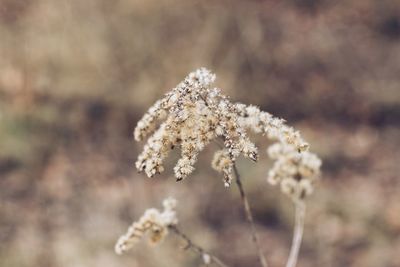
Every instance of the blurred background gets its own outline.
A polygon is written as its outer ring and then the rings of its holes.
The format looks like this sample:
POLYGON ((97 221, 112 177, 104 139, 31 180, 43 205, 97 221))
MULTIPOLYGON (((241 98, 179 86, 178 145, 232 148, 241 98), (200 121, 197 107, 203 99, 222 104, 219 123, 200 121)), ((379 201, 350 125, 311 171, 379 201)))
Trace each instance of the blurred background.
MULTIPOLYGON (((258 105, 263 109, 283 118, 296 127, 311 144, 311 149, 323 158, 323 176, 314 195, 309 199, 305 235, 298 266, 396 267, 400 266, 400 21, 400 2, 396 0, 294 0, 268 1, 84 0, 0 0, 0 266, 82 267, 87 266, 112 267, 202 266, 201 258, 178 248, 184 243, 172 236, 155 248, 143 243, 124 256, 115 255, 113 249, 116 240, 147 207, 160 207, 162 198, 172 195, 180 202, 178 209, 182 229, 195 241, 227 261, 232 267, 257 266, 257 258, 251 242, 236 188, 225 189, 219 175, 210 168, 211 155, 218 148, 211 146, 202 153, 195 174, 179 184, 174 181, 172 169, 179 155, 174 154, 166 160, 166 173, 152 179, 137 173, 133 163, 144 144, 133 143, 132 132, 137 121, 151 104, 183 79, 186 74, 202 65, 217 73, 217 85, 234 100, 258 105)), ((284 265, 290 247, 293 221, 292 203, 264 181, 270 164, 263 153, 258 165, 241 158, 238 164, 252 204, 263 247, 272 267, 284 265)), ((267 144, 263 138, 255 138, 263 152, 267 144)))

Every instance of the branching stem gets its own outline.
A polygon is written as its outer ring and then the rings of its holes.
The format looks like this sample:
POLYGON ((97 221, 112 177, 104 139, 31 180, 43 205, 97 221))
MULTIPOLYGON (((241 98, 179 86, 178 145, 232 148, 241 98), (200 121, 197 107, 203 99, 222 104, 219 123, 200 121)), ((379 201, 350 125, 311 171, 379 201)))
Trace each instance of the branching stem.
POLYGON ((268 267, 268 265, 265 257, 262 251, 257 233, 253 217, 247 197, 243 187, 239 173, 235 164, 234 163, 233 168, 236 178, 236 183, 238 187, 245 212, 247 221, 250 223, 252 240, 254 243, 258 253, 259 260, 262 266, 263 267, 268 267))
POLYGON ((186 243, 185 249, 190 249, 195 252, 199 254, 202 258, 206 255, 208 255, 210 260, 210 262, 214 262, 217 266, 222 267, 228 267, 228 265, 226 264, 216 256, 213 255, 205 251, 203 248, 196 244, 192 242, 192 241, 187 235, 182 232, 175 226, 170 226, 169 229, 171 230, 177 235, 185 241, 186 243))

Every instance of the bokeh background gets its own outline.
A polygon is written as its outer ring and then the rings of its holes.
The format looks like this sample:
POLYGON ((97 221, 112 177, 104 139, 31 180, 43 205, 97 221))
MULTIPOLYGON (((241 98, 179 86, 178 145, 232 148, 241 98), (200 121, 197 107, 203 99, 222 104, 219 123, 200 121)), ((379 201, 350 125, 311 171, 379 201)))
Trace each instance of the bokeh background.
MULTIPOLYGON (((137 121, 151 104, 179 82, 189 72, 203 65, 217 73, 217 85, 234 100, 259 105, 263 109, 284 118, 298 129, 311 144, 311 149, 323 158, 323 175, 315 193, 309 200, 305 235, 298 266, 399 267, 400 261, 400 2, 395 0, 291 0, 271 1, 84 0, 0 0, 0 266, 14 267, 147 266, 202 266, 200 257, 179 248, 183 243, 172 236, 156 248, 141 243, 127 255, 117 256, 113 250, 114 242, 147 207, 159 207, 163 198, 173 194, 180 203, 178 210, 182 229, 198 243, 214 252, 234 267, 257 266, 257 258, 251 243, 236 188, 225 189, 219 176, 210 167, 211 156, 216 147, 210 146, 202 153, 195 174, 181 183, 175 183, 171 170, 179 154, 174 154, 167 160, 165 173, 153 179, 137 173, 133 164, 143 145, 133 142, 132 133, 137 121)), ((293 221, 293 207, 289 200, 264 181, 270 164, 264 154, 257 165, 243 159, 238 163, 254 211, 264 250, 272 267, 284 265, 290 246, 293 221)), ((263 149, 268 144, 259 137, 256 142, 263 149)))

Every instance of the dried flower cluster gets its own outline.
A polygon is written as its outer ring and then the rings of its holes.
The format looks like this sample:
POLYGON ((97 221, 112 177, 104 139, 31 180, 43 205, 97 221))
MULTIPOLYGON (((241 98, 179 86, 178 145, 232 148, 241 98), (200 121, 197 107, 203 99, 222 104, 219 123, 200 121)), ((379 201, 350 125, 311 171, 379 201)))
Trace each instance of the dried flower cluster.
POLYGON ((260 111, 258 107, 252 106, 246 106, 242 104, 238 104, 241 108, 241 112, 239 120, 239 124, 246 128, 251 130, 256 133, 266 134, 269 139, 279 141, 270 146, 267 151, 270 158, 275 161, 273 166, 268 175, 268 182, 273 185, 280 185, 281 191, 293 199, 294 201, 302 199, 309 195, 313 192, 313 185, 318 176, 320 171, 321 161, 316 155, 308 151, 309 146, 302 138, 299 132, 290 127, 285 124, 284 120, 277 118, 266 112, 260 111))
MULTIPOLYGON (((256 106, 239 103, 233 103, 217 88, 211 87, 216 77, 206 69, 202 68, 191 73, 180 83, 160 100, 153 105, 138 123, 133 135, 138 142, 150 135, 146 144, 136 163, 137 170, 145 172, 149 178, 164 171, 163 162, 170 151, 177 147, 181 148, 181 157, 174 168, 175 175, 178 181, 183 179, 192 173, 199 154, 211 141, 222 141, 221 148, 215 152, 212 162, 212 167, 223 174, 225 186, 229 186, 235 173, 237 183, 248 222, 251 226, 251 236, 257 250, 260 263, 262 267, 268 266, 260 245, 249 203, 241 182, 240 176, 235 166, 236 159, 241 155, 254 161, 258 160, 258 150, 254 143, 249 140, 248 131, 265 136, 273 142, 267 150, 267 154, 274 162, 267 179, 270 184, 280 186, 282 192, 292 199, 296 207, 296 216, 292 245, 286 267, 292 267, 296 265, 303 232, 305 205, 303 199, 312 193, 314 182, 319 176, 321 161, 317 156, 308 150, 309 146, 302 138, 299 132, 287 125, 283 119, 277 118, 267 112, 262 111, 256 106)), ((195 244, 183 233, 177 227, 177 219, 175 210, 176 200, 168 199, 163 202, 164 208, 163 213, 156 209, 148 209, 138 222, 134 222, 126 234, 120 237, 115 247, 116 254, 120 254, 132 247, 135 242, 147 234, 151 243, 158 243, 166 236, 169 229, 187 242, 187 247, 202 256, 203 262, 207 265, 212 262, 221 267, 228 266, 218 258, 205 252, 202 248, 195 244)))
POLYGON ((236 105, 239 112, 239 119, 238 123, 243 127, 251 130, 255 133, 262 134, 266 134, 269 139, 273 140, 277 140, 282 143, 293 147, 299 152, 306 151, 309 146, 302 138, 299 132, 294 130, 293 128, 285 124, 284 119, 276 118, 268 112, 261 111, 258 107, 251 105, 247 106, 244 104, 238 103, 236 105))
POLYGON ((151 177, 163 171, 163 162, 168 153, 178 145, 181 149, 181 157, 173 170, 178 180, 182 180, 192 173, 199 154, 207 144, 218 138, 223 140, 223 148, 216 152, 212 164, 213 168, 223 173, 225 186, 229 186, 233 176, 233 165, 238 157, 242 155, 255 161, 258 157, 258 149, 249 139, 247 135, 248 130, 265 135, 270 139, 279 142, 270 149, 277 150, 278 144, 282 153, 268 153, 275 161, 273 170, 269 174, 269 181, 273 184, 281 184, 282 190, 292 196, 303 197, 312 191, 312 183, 319 171, 320 161, 316 156, 308 151, 308 144, 303 140, 298 131, 286 125, 284 120, 277 118, 255 106, 238 103, 233 103, 218 89, 211 86, 216 76, 206 69, 202 68, 191 73, 176 87, 153 105, 138 123, 134 135, 137 141, 143 140, 146 136, 151 135, 136 163, 136 167, 151 177), (157 129, 157 121, 165 119, 157 129))
POLYGON ((163 171, 163 161, 170 150, 179 145, 181 149, 181 157, 174 169, 177 179, 182 180, 192 173, 200 151, 215 138, 220 137, 224 140, 224 145, 229 161, 223 170, 226 185, 229 185, 232 178, 232 166, 236 158, 241 154, 253 160, 257 160, 257 148, 247 137, 244 128, 239 125, 236 105, 232 104, 225 96, 221 94, 219 88, 210 88, 216 76, 206 69, 202 68, 191 73, 175 88, 162 99, 155 103, 138 123, 134 135, 136 140, 142 140, 146 135, 152 134, 135 164, 138 169, 145 172, 150 177, 163 171), (156 131, 157 120, 166 118, 165 120, 156 131))
POLYGON ((280 143, 275 143, 268 148, 268 155, 276 161, 268 174, 268 182, 273 185, 280 184, 281 191, 289 196, 296 201, 304 198, 313 192, 313 185, 317 177, 318 177, 321 164, 321 160, 313 153, 306 151, 300 153, 291 146, 280 143))
POLYGON ((175 210, 177 202, 174 198, 168 198, 163 201, 163 206, 164 208, 163 213, 154 208, 146 210, 143 216, 138 221, 133 223, 129 228, 126 234, 122 235, 118 240, 115 246, 115 251, 117 254, 121 254, 126 251, 133 247, 134 244, 140 240, 141 240, 144 235, 148 235, 150 242, 154 244, 161 242, 165 237, 168 233, 168 227, 176 225, 178 221, 175 210))

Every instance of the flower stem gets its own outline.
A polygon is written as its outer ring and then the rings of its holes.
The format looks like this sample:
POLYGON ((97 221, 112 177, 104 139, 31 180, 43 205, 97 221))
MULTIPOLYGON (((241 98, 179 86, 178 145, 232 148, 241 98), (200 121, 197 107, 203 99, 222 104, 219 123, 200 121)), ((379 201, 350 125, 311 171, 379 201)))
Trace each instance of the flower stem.
POLYGON ((210 256, 209 257, 211 262, 214 262, 217 266, 224 267, 228 267, 228 265, 226 264, 216 256, 213 255, 205 251, 203 248, 196 244, 192 242, 192 241, 187 235, 182 232, 175 226, 169 226, 169 230, 170 229, 187 243, 185 247, 185 249, 190 249, 197 253, 201 256, 203 257, 206 255, 210 256))
POLYGON ((262 267, 268 267, 268 265, 265 257, 262 251, 257 233, 253 217, 247 197, 243 187, 239 173, 235 164, 234 163, 233 168, 236 178, 236 183, 238 187, 245 212, 247 221, 250 223, 251 229, 251 236, 257 250, 260 263, 261 263, 262 267))
POLYGON ((296 265, 302 239, 304 226, 305 209, 305 205, 303 201, 298 201, 294 203, 296 208, 295 215, 295 223, 293 237, 290 254, 287 262, 286 267, 295 267, 296 265))

